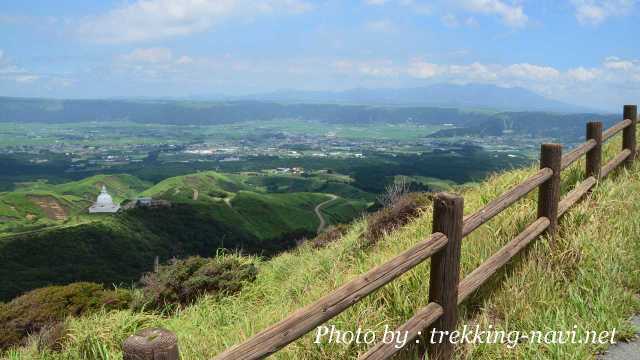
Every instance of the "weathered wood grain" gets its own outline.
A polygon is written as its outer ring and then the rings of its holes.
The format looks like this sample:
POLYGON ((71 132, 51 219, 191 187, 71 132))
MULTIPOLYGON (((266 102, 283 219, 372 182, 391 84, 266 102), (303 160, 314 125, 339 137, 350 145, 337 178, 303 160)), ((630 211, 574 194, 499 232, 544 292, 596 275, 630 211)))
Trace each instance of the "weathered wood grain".
POLYGON ((616 156, 601 168, 601 177, 605 177, 622 163, 624 162, 631 153, 630 149, 625 149, 616 156))
MULTIPOLYGON (((410 343, 420 336, 425 334, 424 330, 439 318, 443 313, 442 307, 438 304, 433 302, 417 311, 415 315, 394 331, 399 332, 403 335, 406 331, 407 337, 407 343, 410 343)), ((380 341, 371 348, 363 355, 359 357, 359 360, 377 360, 388 359, 398 352, 402 350, 402 348, 397 348, 395 342, 387 343, 380 341)))
POLYGON ((561 168, 563 170, 568 167, 573 163, 578 160, 584 155, 597 146, 596 140, 589 138, 586 142, 578 146, 567 153, 562 157, 562 161, 561 168))
POLYGON ((599 178, 600 174, 602 155, 603 131, 603 124, 600 122, 589 122, 587 125, 587 130, 586 137, 591 141, 595 141, 596 145, 586 154, 586 168, 585 172, 587 177, 592 177, 599 178))
POLYGON ((565 197, 560 201, 558 211, 558 217, 561 217, 567 211, 585 195, 597 182, 597 178, 590 176, 579 184, 575 188, 565 195, 565 197))
POLYGON ((538 199, 537 218, 544 217, 548 218, 550 222, 547 231, 551 237, 555 236, 557 225, 558 204, 560 199, 560 179, 562 152, 562 145, 558 144, 544 144, 541 146, 540 161, 540 168, 550 168, 553 172, 551 178, 539 186, 538 199))
POLYGON ((605 141, 609 139, 625 128, 629 126, 632 123, 630 119, 626 119, 614 125, 605 131, 603 133, 603 141, 605 141))
POLYGON ((488 221, 546 181, 551 178, 553 171, 549 168, 544 168, 521 183, 501 195, 473 214, 465 218, 463 229, 463 236, 466 236, 483 224, 488 221))
POLYGON ((623 141, 622 148, 625 149, 630 150, 630 154, 624 162, 626 166, 629 166, 634 160, 636 152, 636 136, 637 114, 637 105, 624 105, 623 114, 623 119, 628 119, 631 121, 630 126, 626 127, 623 131, 623 141))
MULTIPOLYGON (((443 233, 448 239, 447 245, 443 249, 432 256, 429 283, 429 302, 439 303, 444 312, 432 326, 439 331, 454 331, 457 323, 457 304, 460 264, 463 223, 464 199, 457 195, 441 193, 434 199, 433 209, 433 231, 443 233)), ((447 360, 453 357, 453 344, 446 341, 438 344, 427 344, 429 359, 440 360, 447 360)))
POLYGON ((133 335, 128 337, 124 342, 122 347, 123 353, 123 360, 179 360, 180 357, 176 335, 169 330, 158 328, 148 328, 140 331, 133 335))

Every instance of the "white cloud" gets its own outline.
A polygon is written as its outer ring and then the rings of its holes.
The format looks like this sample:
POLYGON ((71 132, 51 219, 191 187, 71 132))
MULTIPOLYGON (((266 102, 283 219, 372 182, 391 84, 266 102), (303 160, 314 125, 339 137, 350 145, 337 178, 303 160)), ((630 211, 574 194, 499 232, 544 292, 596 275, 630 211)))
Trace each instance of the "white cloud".
POLYGON ((551 80, 559 77, 561 72, 556 69, 551 67, 534 65, 527 63, 523 63, 519 64, 514 64, 507 67, 503 70, 504 74, 510 76, 517 78, 523 79, 542 80, 551 80))
POLYGON ((637 61, 627 60, 623 60, 617 57, 607 57, 604 62, 604 67, 608 69, 628 71, 633 69, 638 65, 637 61))
POLYGON ((568 77, 574 80, 581 81, 591 81, 597 79, 601 75, 601 71, 597 69, 590 69, 583 67, 573 68, 568 70, 567 73, 568 77))
POLYGON ((418 60, 413 60, 410 64, 408 70, 408 74, 413 77, 427 79, 439 76, 446 72, 446 66, 443 66, 432 63, 425 62, 418 60))
POLYGON ((500 0, 461 0, 463 7, 469 11, 479 13, 491 15, 496 15, 500 16, 505 24, 512 27, 522 27, 526 25, 528 21, 528 17, 524 12, 522 5, 512 5, 500 0))
POLYGON ((492 82, 498 80, 498 75, 495 69, 491 66, 475 62, 468 65, 450 65, 449 68, 448 74, 453 77, 453 80, 457 80, 459 82, 492 82))
POLYGON ((578 21, 582 24, 587 24, 596 25, 601 23, 611 16, 620 16, 630 12, 629 10, 634 6, 637 0, 571 0, 571 1, 575 8, 575 15, 578 21))
POLYGON ((640 96, 640 59, 623 59, 615 57, 607 57, 600 66, 592 67, 579 66, 563 70, 551 66, 526 63, 506 64, 485 64, 477 62, 466 64, 437 64, 418 59, 411 60, 407 65, 405 74, 409 77, 426 80, 432 83, 440 82, 461 84, 472 83, 484 83, 507 87, 520 87, 557 99, 569 102, 581 103, 587 106, 592 106, 608 108, 613 104, 634 101, 640 96))
POLYGON ((0 50, 0 81, 9 81, 22 84, 31 83, 41 78, 39 76, 32 73, 18 66, 8 59, 3 50, 0 50))
POLYGON ((179 1, 169 0, 138 0, 132 3, 126 3, 101 15, 85 18, 78 26, 78 35, 100 42, 115 43, 146 41, 171 37, 187 35, 208 30, 218 23, 230 18, 250 18, 260 15, 278 13, 301 13, 311 9, 312 5, 305 0, 183 0, 179 1))
POLYGON ((363 75, 369 77, 388 77, 397 76, 403 70, 393 65, 393 62, 388 60, 374 60, 364 61, 342 60, 338 60, 333 63, 334 69, 343 74, 350 74, 363 75))
POLYGON ((503 81, 524 80, 545 81, 557 78, 562 74, 556 69, 551 67, 534 65, 525 63, 506 65, 484 64, 477 62, 469 64, 458 65, 458 64, 443 65, 426 62, 419 60, 413 60, 409 65, 407 72, 411 76, 419 78, 427 78, 442 77, 457 82, 492 82, 503 81))

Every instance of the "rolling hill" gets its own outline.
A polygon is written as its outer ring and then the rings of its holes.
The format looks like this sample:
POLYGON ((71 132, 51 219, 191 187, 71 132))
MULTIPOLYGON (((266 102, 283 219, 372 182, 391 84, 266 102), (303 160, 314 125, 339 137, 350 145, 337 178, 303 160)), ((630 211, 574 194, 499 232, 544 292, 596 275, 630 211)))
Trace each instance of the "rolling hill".
POLYGON ((134 195, 152 185, 133 176, 124 174, 116 174, 112 175, 97 175, 82 180, 60 184, 50 184, 43 182, 19 183, 15 191, 0 193, 0 237, 5 233, 13 233, 42 228, 47 226, 72 222, 79 222, 85 215, 87 207, 93 202, 100 189, 104 185, 108 188, 115 200, 119 202, 134 195))
POLYGON ((326 191, 334 191, 338 197, 332 207, 321 210, 327 223, 347 222, 367 209, 373 196, 355 188, 338 176, 321 178, 311 177, 226 174, 208 171, 169 178, 153 185, 128 175, 98 175, 75 182, 53 185, 42 182, 21 184, 16 191, 0 193, 0 300, 11 298, 29 289, 54 284, 64 284, 76 281, 92 281, 107 284, 128 284, 138 279, 141 273, 149 270, 156 256, 163 260, 192 255, 212 256, 220 249, 270 256, 295 245, 301 238, 314 236, 321 221, 315 211, 317 206, 331 198, 326 191), (155 208, 132 208, 116 214, 89 214, 85 211, 95 198, 102 185, 106 186, 117 202, 145 195, 168 202, 172 205, 155 208))

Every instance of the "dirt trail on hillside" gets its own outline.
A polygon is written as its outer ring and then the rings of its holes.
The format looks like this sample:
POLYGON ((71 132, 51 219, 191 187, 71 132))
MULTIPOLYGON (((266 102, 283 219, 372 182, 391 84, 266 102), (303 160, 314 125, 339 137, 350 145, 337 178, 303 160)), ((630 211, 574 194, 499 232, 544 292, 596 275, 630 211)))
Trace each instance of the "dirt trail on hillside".
POLYGON ((62 221, 66 220, 68 215, 66 209, 60 205, 58 201, 52 197, 48 196, 31 196, 30 199, 43 210, 48 218, 54 220, 62 221))
POLYGON ((331 194, 325 194, 332 198, 319 204, 315 207, 314 211, 316 215, 319 219, 320 223, 317 229, 317 233, 319 233, 323 231, 327 224, 326 220, 321 212, 321 208, 338 199, 338 196, 331 194))

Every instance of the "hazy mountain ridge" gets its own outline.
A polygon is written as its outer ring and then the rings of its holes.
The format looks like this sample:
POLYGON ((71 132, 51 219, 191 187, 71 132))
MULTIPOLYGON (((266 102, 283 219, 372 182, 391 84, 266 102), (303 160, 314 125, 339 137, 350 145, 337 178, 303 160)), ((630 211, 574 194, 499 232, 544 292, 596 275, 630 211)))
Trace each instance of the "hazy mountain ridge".
POLYGON ((488 85, 435 85, 430 87, 406 89, 357 89, 339 92, 284 91, 249 96, 220 98, 216 100, 132 99, 70 100, 0 97, 0 122, 45 122, 49 123, 68 122, 125 120, 142 123, 192 124, 214 124, 246 121, 291 118, 332 122, 361 123, 376 121, 409 121, 429 123, 439 123, 446 122, 460 124, 485 120, 500 112, 519 111, 572 112, 599 112, 548 99, 520 88, 504 88, 488 85))
POLYGON ((590 112, 595 109, 570 104, 547 98, 525 89, 517 87, 508 88, 484 84, 469 84, 465 85, 445 84, 437 84, 429 86, 412 88, 374 89, 359 88, 341 91, 311 91, 283 90, 270 93, 251 95, 242 98, 247 99, 282 102, 357 104, 394 105, 444 107, 520 111, 590 112))

